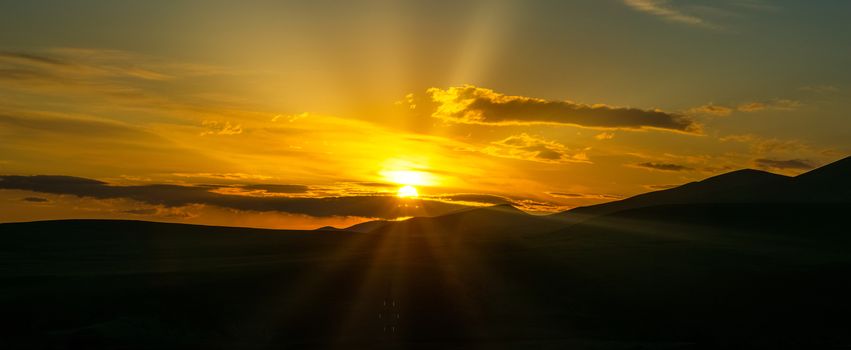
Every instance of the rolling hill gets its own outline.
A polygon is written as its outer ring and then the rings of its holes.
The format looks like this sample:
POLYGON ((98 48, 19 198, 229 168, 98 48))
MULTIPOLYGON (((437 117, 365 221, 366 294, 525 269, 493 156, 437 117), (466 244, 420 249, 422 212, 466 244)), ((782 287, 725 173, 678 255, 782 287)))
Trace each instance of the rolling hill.
POLYGON ((109 220, 77 220, 0 224, 0 304, 5 312, 0 338, 9 348, 66 349, 238 348, 243 349, 296 348, 587 348, 591 349, 838 348, 851 346, 851 320, 851 239, 845 217, 851 208, 844 185, 849 165, 847 159, 794 178, 749 170, 730 173, 680 187, 579 210, 588 217, 580 222, 530 215, 507 205, 471 209, 441 216, 375 224, 367 230, 282 231, 109 220))

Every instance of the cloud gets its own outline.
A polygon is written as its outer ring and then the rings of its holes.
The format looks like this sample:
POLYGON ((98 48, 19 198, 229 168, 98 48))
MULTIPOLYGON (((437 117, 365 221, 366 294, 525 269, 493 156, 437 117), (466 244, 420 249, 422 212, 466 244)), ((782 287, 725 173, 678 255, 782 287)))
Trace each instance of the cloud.
POLYGON ((112 185, 101 181, 78 177, 51 175, 22 176, 14 175, 0 176, 0 189, 10 189, 100 199, 128 199, 151 205, 169 208, 193 205, 207 205, 242 211, 270 212, 271 211, 310 215, 316 217, 345 216, 371 217, 389 219, 408 216, 425 216, 440 215, 468 207, 468 206, 427 199, 402 201, 394 196, 379 195, 361 196, 319 197, 246 196, 211 192, 209 187, 157 184, 125 186, 112 185))
MULTIPOLYGON (((187 116, 233 118, 246 114, 266 114, 247 110, 244 100, 230 94, 218 93, 209 90, 205 93, 192 92, 193 88, 189 88, 186 82, 195 79, 203 79, 204 88, 210 89, 209 80, 245 72, 204 65, 177 62, 123 51, 70 48, 51 48, 30 52, 0 52, 0 90, 8 90, 7 94, 40 94, 44 98, 58 97, 64 100, 73 97, 98 98, 100 104, 114 108, 130 108, 135 111, 146 110, 153 113, 179 115, 182 119, 187 116)), ((32 107, 45 108, 44 104, 32 107)))
POLYGON ((525 133, 520 133, 522 134, 510 136, 502 140, 491 142, 491 144, 483 149, 482 152, 488 154, 500 157, 534 161, 545 163, 589 162, 585 150, 571 151, 565 146, 557 142, 529 135, 525 133))
POLYGON ((136 139, 146 136, 153 139, 156 136, 120 123, 102 120, 74 118, 54 118, 22 117, 0 114, 0 127, 19 130, 28 134, 39 133, 74 135, 89 138, 108 138, 107 135, 122 138, 132 138, 136 139))
POLYGON ((437 198, 444 200, 456 202, 467 202, 492 205, 499 204, 516 204, 511 199, 499 196, 484 194, 453 194, 440 196, 437 198))
POLYGON ((70 64, 66 61, 52 57, 20 52, 0 52, 0 61, 9 62, 14 62, 26 64, 39 64, 66 66, 70 64))
POLYGON ((223 122, 211 120, 202 120, 202 126, 207 129, 199 134, 202 136, 209 135, 234 135, 241 134, 243 131, 241 124, 232 124, 227 121, 223 122))
POLYGON ((621 196, 605 194, 581 193, 576 193, 554 192, 548 192, 546 193, 554 197, 573 199, 605 199, 614 200, 621 199, 621 196))
POLYGON ((801 159, 790 159, 786 160, 770 159, 766 159, 757 159, 753 162, 757 167, 765 169, 788 170, 808 170, 814 168, 815 166, 812 161, 801 159))
POLYGON ((22 164, 30 164, 40 168, 46 166, 58 169, 73 168, 97 169, 101 171, 128 172, 136 171, 157 172, 173 171, 175 169, 194 169, 198 171, 204 171, 220 165, 221 161, 216 162, 200 150, 190 149, 157 134, 155 129, 131 125, 121 122, 74 115, 68 117, 63 113, 37 112, 5 114, 0 105, 0 154, 9 161, 22 164), (119 162, 104 162, 111 159, 123 159, 119 162))
POLYGON ((716 116, 727 116, 732 113, 733 109, 725 106, 717 105, 711 103, 709 104, 689 109, 689 112, 693 114, 702 114, 716 116))
POLYGON ((747 112, 751 112, 760 111, 766 109, 766 105, 764 103, 758 102, 748 102, 750 103, 745 103, 738 106, 737 109, 740 111, 747 112))
POLYGON ((192 178, 222 179, 225 180, 267 180, 273 178, 270 176, 258 174, 236 173, 172 173, 170 174, 177 177, 192 178))
POLYGON ((669 163, 645 162, 641 163, 633 164, 632 166, 651 170, 666 171, 676 172, 681 171, 693 170, 693 168, 686 166, 677 164, 669 163))
POLYGON ((291 123, 295 122, 302 119, 308 118, 311 115, 307 112, 303 112, 299 114, 287 115, 279 114, 274 116, 271 118, 271 122, 277 122, 281 121, 281 122, 285 121, 291 123))
POLYGON ((602 133, 595 135, 594 138, 598 140, 609 140, 614 138, 616 134, 607 132, 602 132, 602 133))
POLYGON ((49 201, 48 199, 39 197, 24 197, 26 198, 22 198, 22 201, 37 203, 44 203, 49 201))
POLYGON ((709 115, 721 117, 730 115, 735 111, 748 113, 766 110, 772 110, 789 111, 797 109, 803 105, 800 101, 786 99, 776 99, 771 101, 763 102, 755 101, 742 103, 734 107, 730 107, 711 103, 705 105, 692 108, 686 111, 689 114, 696 114, 709 115))
POLYGON ((157 209, 153 208, 148 208, 144 209, 135 209, 123 211, 125 213, 133 214, 138 215, 152 215, 157 213, 157 209))
POLYGON ((242 189, 251 190, 257 190, 264 191, 270 193, 286 194, 295 193, 303 193, 308 191, 309 187, 304 185, 282 184, 249 184, 240 186, 242 189))
MULTIPOLYGON (((135 56, 125 53, 119 55, 120 51, 66 49, 55 49, 44 53, 16 52, 0 52, 0 67, 12 70, 25 71, 30 73, 27 78, 37 80, 58 82, 62 81, 78 83, 79 79, 98 78, 122 78, 153 81, 171 80, 172 76, 157 69, 142 68, 139 64, 143 59, 139 56, 135 56)), ((146 61, 147 65, 153 65, 146 61)))
POLYGON ((789 139, 767 138, 752 134, 736 134, 725 136, 719 139, 723 142, 737 142, 749 145, 751 153, 757 157, 766 159, 771 158, 807 158, 825 156, 831 156, 843 153, 831 148, 818 148, 803 141, 795 139, 789 139))
POLYGON ((769 109, 774 110, 791 111, 799 108, 803 105, 800 101, 785 99, 777 99, 769 102, 751 102, 740 104, 736 109, 742 112, 756 112, 769 109))
POLYGON ((652 190, 663 190, 681 186, 681 184, 658 184, 656 185, 646 185, 645 187, 652 190))
POLYGON ((818 94, 824 94, 835 93, 841 90, 835 86, 831 85, 813 85, 811 86, 804 86, 798 89, 800 90, 818 94))
POLYGON ((621 107, 614 107, 600 104, 590 105, 576 103, 568 101, 553 101, 530 97, 503 95, 492 90, 469 85, 458 87, 451 87, 445 90, 438 88, 429 88, 427 93, 436 105, 436 109, 431 116, 452 123, 495 125, 529 125, 542 124, 569 125, 592 128, 617 129, 653 129, 691 133, 698 133, 700 128, 697 123, 685 116, 661 111, 621 107))
POLYGON ((674 22, 682 23, 684 24, 708 28, 716 28, 718 27, 697 16, 685 13, 668 5, 668 1, 658 0, 624 0, 624 3, 628 6, 638 11, 650 14, 674 22))

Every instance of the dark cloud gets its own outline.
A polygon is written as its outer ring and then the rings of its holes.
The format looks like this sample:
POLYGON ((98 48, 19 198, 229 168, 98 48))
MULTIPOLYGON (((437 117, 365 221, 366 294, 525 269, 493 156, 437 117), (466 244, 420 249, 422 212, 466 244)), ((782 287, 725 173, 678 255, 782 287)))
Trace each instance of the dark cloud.
POLYGON ((29 53, 13 52, 0 52, 0 58, 10 60, 8 59, 19 61, 29 62, 42 64, 57 65, 67 65, 69 62, 52 57, 48 56, 29 53))
POLYGON ((593 199, 621 199, 621 196, 605 194, 581 193, 575 193, 553 192, 548 192, 548 194, 555 197, 568 198, 593 199))
POLYGON ((668 163, 644 162, 645 163, 640 163, 633 165, 637 167, 653 170, 666 171, 681 171, 692 170, 692 168, 683 165, 668 163))
POLYGON ((37 197, 25 197, 27 198, 23 198, 22 201, 37 203, 41 203, 48 202, 49 200, 45 198, 37 197))
POLYGON ((522 124, 565 124, 596 128, 645 129, 649 128, 691 133, 698 133, 700 128, 696 122, 684 115, 666 112, 658 110, 608 106, 600 104, 589 105, 565 101, 554 101, 528 97, 502 95, 491 90, 469 85, 454 87, 445 90, 436 88, 429 89, 428 93, 438 107, 432 116, 446 121, 460 123, 501 125, 522 124))
POLYGON ((445 200, 454 201, 471 202, 489 204, 515 204, 512 200, 507 198, 493 195, 481 194, 455 194, 451 195, 441 196, 440 198, 445 200))
POLYGON ((659 185, 649 185, 645 186, 646 188, 654 190, 661 190, 668 189, 680 186, 682 184, 661 184, 659 185))
POLYGON ((244 211, 276 211, 321 217, 334 216, 355 216, 384 218, 388 219, 405 216, 423 216, 438 215, 465 208, 466 206, 433 200, 401 200, 393 196, 355 196, 314 198, 298 197, 263 197, 223 194, 210 192, 210 188, 202 187, 162 184, 123 186, 114 186, 100 181, 78 177, 45 175, 27 176, 0 176, 0 189, 10 189, 102 199, 125 198, 152 205, 158 205, 166 207, 179 207, 194 204, 208 205, 244 211))
POLYGON ((157 210, 152 208, 148 208, 150 209, 139 209, 127 210, 123 212, 126 213, 138 215, 152 215, 157 213, 157 210))
POLYGON ((250 184, 241 186, 241 188, 248 190, 261 190, 270 193, 303 193, 308 191, 309 187, 304 185, 282 184, 250 184))
POLYGON ((756 159, 754 162, 756 166, 764 169, 797 170, 807 170, 811 169, 815 167, 811 161, 800 159, 779 160, 773 159, 756 159))

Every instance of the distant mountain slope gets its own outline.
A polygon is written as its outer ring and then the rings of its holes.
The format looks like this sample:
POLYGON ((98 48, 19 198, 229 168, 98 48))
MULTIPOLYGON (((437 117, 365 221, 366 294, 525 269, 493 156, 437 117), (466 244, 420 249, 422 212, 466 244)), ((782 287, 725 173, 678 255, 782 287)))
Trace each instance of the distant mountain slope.
POLYGON ((798 186, 798 194, 799 200, 810 201, 817 199, 822 201, 835 202, 846 202, 851 201, 851 156, 797 176, 793 179, 798 186))
POLYGON ((664 205, 711 203, 764 203, 837 202, 851 202, 851 158, 849 157, 795 177, 790 177, 752 169, 740 170, 708 178, 704 180, 690 183, 670 189, 646 193, 618 201, 577 208, 551 215, 569 222, 576 222, 599 216, 632 209, 664 205))
POLYGON ((376 233, 389 232, 404 232, 416 234, 424 233, 469 234, 486 233, 490 235, 505 234, 519 235, 528 233, 552 231, 564 226, 563 222, 547 216, 539 216, 526 213, 508 204, 501 204, 493 206, 477 208, 440 216, 415 218, 397 222, 388 222, 372 231, 376 233))
POLYGON ((357 224, 344 228, 343 230, 347 231, 364 233, 373 231, 383 226, 388 223, 393 222, 386 220, 373 220, 357 224))

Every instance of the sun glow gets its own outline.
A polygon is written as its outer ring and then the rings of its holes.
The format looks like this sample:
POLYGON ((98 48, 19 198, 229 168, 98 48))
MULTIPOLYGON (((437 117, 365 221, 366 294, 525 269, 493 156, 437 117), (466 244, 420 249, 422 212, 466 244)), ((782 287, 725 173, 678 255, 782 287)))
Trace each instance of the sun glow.
POLYGON ((401 185, 425 185, 430 182, 429 178, 429 174, 421 171, 401 170, 395 170, 393 171, 383 171, 381 174, 388 180, 401 185))
POLYGON ((401 187, 398 191, 397 196, 401 198, 415 198, 419 196, 417 189, 415 187, 408 185, 401 187))

